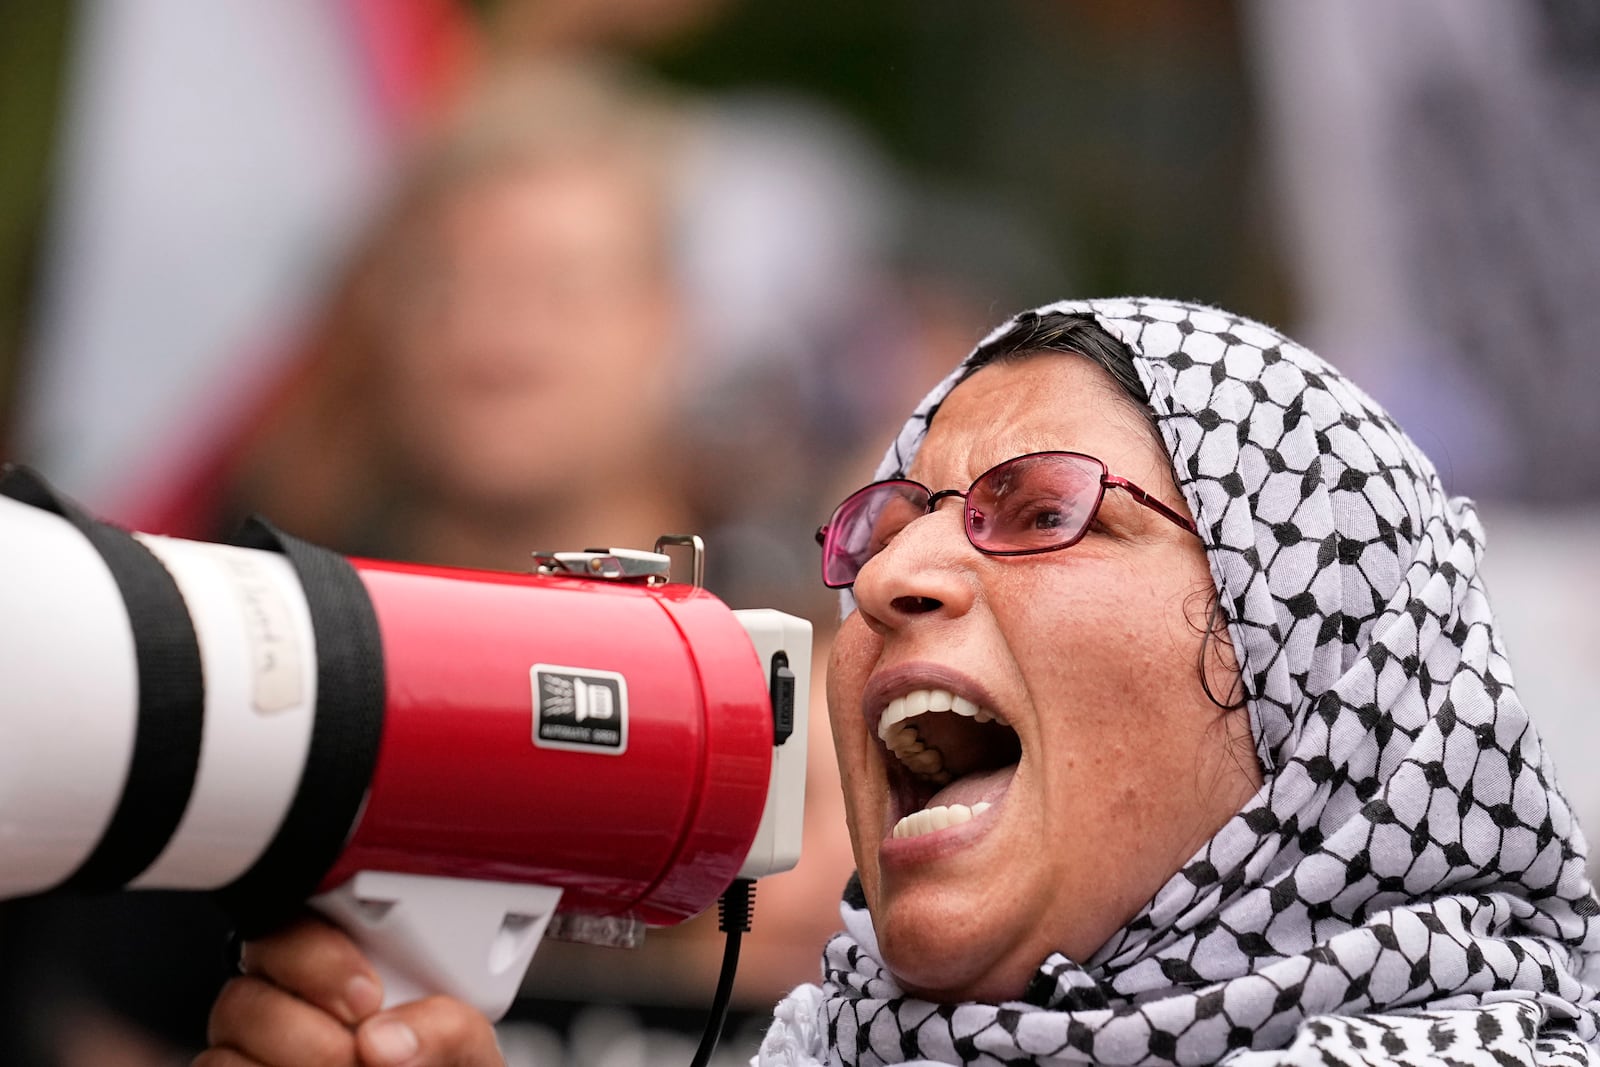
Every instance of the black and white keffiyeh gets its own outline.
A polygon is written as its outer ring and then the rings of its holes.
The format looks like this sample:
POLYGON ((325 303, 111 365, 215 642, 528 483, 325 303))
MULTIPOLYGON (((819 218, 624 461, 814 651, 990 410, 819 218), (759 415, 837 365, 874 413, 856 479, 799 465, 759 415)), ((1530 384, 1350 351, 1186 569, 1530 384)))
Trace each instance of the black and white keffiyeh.
MULTIPOLYGON (((1600 939, 1583 840, 1516 691, 1478 571, 1484 535, 1469 501, 1447 498, 1431 463, 1374 402, 1316 356, 1268 327, 1210 308, 1143 298, 1049 305, 1027 315, 1087 315, 1131 348, 1180 487, 1197 521, 1243 675, 1254 738, 1266 776, 1265 787, 1090 960, 1045 959, 1023 1001, 999 1005, 930 1003, 904 995, 883 965, 859 889, 846 893, 844 931, 826 947, 823 985, 802 987, 780 1004, 757 1062, 764 1065, 1216 1064, 1584 1064, 1599 1061, 1600 1002, 1579 976, 1600 939)), ((960 378, 960 367, 926 397, 886 457, 878 477, 902 476, 939 404, 960 378)))

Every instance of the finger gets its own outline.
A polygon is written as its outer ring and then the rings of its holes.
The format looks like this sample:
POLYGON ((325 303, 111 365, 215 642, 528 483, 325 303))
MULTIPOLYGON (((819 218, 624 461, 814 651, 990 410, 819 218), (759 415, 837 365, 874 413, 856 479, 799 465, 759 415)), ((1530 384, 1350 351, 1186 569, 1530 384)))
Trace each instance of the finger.
POLYGON ((244 943, 241 955, 241 968, 248 974, 262 976, 348 1024, 354 1025, 381 1008, 382 996, 380 981, 374 969, 347 935, 324 921, 306 917, 267 937, 244 943))
POLYGON ((357 1047, 362 1067, 504 1067, 504 1060, 499 1050, 492 1025, 484 1015, 461 1001, 446 997, 432 997, 393 1008, 365 1021, 356 1032, 357 1047))
MULTIPOLYGON (((226 983, 213 1008, 208 1026, 208 1041, 219 1055, 227 1050, 239 1055, 237 1063, 263 1067, 357 1067, 354 1033, 335 1017, 261 978, 246 975, 226 983)), ((224 1057, 219 1063, 231 1063, 224 1057)))

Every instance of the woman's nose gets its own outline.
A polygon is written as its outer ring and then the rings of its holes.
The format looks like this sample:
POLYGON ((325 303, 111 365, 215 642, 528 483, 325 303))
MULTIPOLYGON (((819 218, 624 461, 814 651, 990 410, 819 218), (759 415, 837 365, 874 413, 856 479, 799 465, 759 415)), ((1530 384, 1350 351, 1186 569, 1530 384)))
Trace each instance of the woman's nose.
POLYGON ((965 536, 961 506, 942 508, 914 520, 898 532, 883 549, 863 566, 854 585, 854 596, 865 617, 885 629, 896 629, 920 617, 960 615, 970 608, 974 598, 973 556, 977 553, 965 536))

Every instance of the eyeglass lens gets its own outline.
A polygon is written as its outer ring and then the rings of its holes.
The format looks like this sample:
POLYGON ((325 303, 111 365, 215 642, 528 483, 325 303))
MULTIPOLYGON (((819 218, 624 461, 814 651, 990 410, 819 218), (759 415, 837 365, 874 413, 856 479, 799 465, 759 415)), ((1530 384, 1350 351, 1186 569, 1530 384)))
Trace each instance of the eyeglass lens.
MULTIPOLYGON (((1100 499, 1105 469, 1096 459, 1068 453, 1037 453, 1014 458, 987 471, 976 480, 965 495, 965 528, 972 545, 990 554, 1023 554, 1067 546, 1081 537, 1100 499)), ((823 556, 825 583, 836 588, 853 583, 862 567, 905 526, 928 512, 931 495, 920 483, 888 480, 863 488, 842 503, 827 526, 823 556)))
POLYGON ((983 551, 1025 553, 1054 547, 1080 537, 1100 495, 1103 468, 1093 461, 1065 454, 1036 454, 1019 457, 1000 465, 981 476, 968 493, 967 534, 974 545, 983 551))

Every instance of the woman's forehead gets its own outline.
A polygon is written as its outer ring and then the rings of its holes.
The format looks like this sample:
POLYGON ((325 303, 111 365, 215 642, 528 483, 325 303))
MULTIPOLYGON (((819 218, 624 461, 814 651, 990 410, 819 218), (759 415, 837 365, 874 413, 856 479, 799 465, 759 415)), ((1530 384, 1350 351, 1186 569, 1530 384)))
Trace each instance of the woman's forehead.
POLYGON ((1055 450, 1078 451, 1099 457, 1115 470, 1132 466, 1145 470, 1169 470, 1169 465, 1136 401, 1126 395, 1106 372, 1086 359, 1067 354, 1047 353, 985 366, 952 390, 940 407, 907 474, 913 478, 971 479, 998 463, 1023 453, 1055 450))

